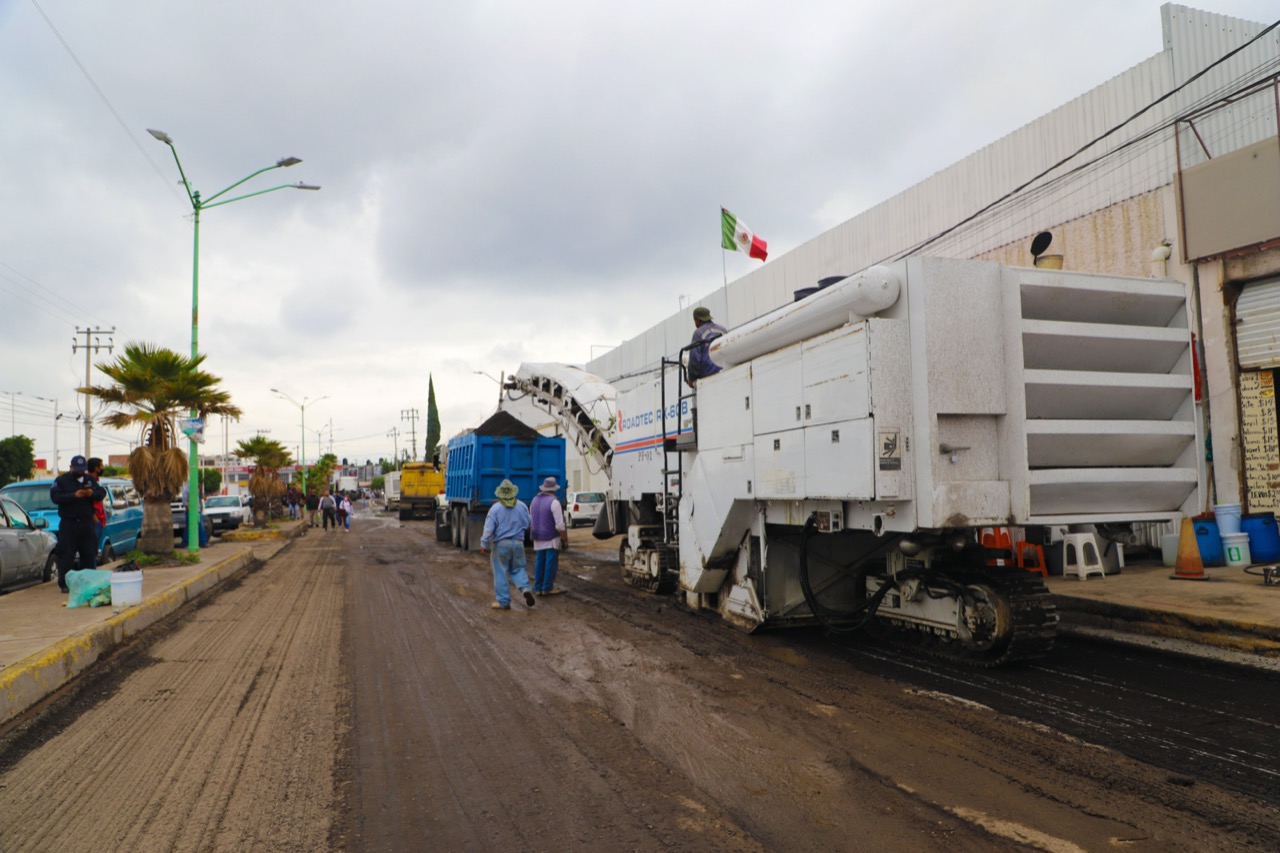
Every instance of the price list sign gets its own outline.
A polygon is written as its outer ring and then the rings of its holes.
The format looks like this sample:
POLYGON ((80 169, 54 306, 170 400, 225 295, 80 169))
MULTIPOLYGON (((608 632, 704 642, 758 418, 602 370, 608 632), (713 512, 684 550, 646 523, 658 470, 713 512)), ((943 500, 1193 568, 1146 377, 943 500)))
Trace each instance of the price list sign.
POLYGON ((1242 372, 1239 377, 1242 414, 1242 434, 1246 481, 1248 510, 1252 512, 1280 510, 1280 430, 1278 426, 1274 376, 1270 371, 1242 372))

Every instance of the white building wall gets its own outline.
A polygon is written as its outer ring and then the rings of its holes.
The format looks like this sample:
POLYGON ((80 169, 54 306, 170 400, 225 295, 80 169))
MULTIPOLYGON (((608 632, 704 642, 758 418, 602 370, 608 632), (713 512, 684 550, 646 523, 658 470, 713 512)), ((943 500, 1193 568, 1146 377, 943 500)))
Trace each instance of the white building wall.
MULTIPOLYGON (((1273 33, 1075 157, 1075 151, 1133 116, 1260 31, 1264 25, 1166 3, 1161 9, 1164 51, 908 189, 694 302, 710 307, 716 320, 731 329, 792 299, 792 292, 829 275, 847 274, 908 253, 964 258, 992 257, 1027 266, 1031 260, 1026 248, 1035 232, 1052 229, 1056 237, 1051 252, 1065 255, 1068 269, 1148 275, 1150 251, 1165 237, 1176 243, 1177 222, 1169 218, 1176 151, 1172 130, 1152 130, 1239 84, 1240 79, 1280 56, 1280 37, 1273 33), (920 249, 922 243, 965 220, 1064 158, 1069 159, 1016 197, 920 249), (1103 153, 1119 151, 1096 168, 1087 166, 1103 153)), ((688 343, 693 325, 685 309, 587 364, 587 368, 624 389, 688 343)), ((1199 130, 1213 148, 1228 150, 1276 133, 1274 117, 1245 105, 1226 118, 1207 121, 1199 130)), ((1183 140, 1183 162, 1188 165, 1201 156, 1183 140)))

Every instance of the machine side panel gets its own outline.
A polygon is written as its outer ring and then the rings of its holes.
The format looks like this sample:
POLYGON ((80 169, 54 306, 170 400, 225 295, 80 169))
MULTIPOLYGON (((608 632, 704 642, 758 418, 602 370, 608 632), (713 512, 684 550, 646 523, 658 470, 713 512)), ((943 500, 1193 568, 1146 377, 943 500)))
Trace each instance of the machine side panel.
POLYGON ((869 500, 874 498, 876 450, 874 422, 869 418, 859 419, 808 427, 804 431, 806 482, 806 495, 813 498, 847 500, 869 500))
POLYGON ((869 374, 866 321, 846 326, 803 343, 802 367, 803 379, 803 422, 806 427, 867 417, 869 413, 869 374))
POLYGON ((751 361, 752 411, 754 434, 759 435, 800 428, 803 424, 802 344, 795 344, 751 361))
POLYGON ((753 439, 752 367, 749 363, 722 371, 698 381, 696 395, 698 449, 703 450, 750 444, 753 439))

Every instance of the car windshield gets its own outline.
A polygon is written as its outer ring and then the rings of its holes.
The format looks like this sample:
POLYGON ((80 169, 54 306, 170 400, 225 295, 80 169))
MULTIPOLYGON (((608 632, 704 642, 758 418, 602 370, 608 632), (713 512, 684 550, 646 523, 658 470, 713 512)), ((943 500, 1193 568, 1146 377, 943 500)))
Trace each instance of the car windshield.
POLYGON ((235 496, 216 496, 207 499, 206 503, 206 507, 237 507, 241 504, 239 498, 235 496))
POLYGON ((3 491, 4 495, 14 500, 29 513, 40 511, 53 511, 57 508, 50 497, 50 485, 29 485, 8 487, 3 491))
POLYGON ((605 498, 603 493, 597 492, 581 492, 576 495, 575 501, 584 503, 603 502, 605 498))

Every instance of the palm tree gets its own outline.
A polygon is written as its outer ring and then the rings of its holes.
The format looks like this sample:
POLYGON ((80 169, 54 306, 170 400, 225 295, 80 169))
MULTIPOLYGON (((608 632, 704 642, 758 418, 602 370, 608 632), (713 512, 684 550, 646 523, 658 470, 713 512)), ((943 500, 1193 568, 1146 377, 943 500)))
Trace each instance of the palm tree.
POLYGON ((270 520, 272 503, 285 493, 286 488, 278 473, 279 468, 293 464, 293 460, 285 447, 279 441, 259 435, 247 440, 241 440, 236 448, 239 457, 253 459, 255 463, 255 471, 248 483, 248 489, 253 499, 254 527, 265 528, 270 520))
POLYGON ((242 411, 230 402, 230 394, 217 388, 221 379, 201 369, 205 356, 187 357, 169 349, 130 341, 116 360, 98 363, 96 367, 115 383, 109 386, 88 386, 77 390, 118 408, 99 419, 104 425, 117 429, 137 428, 140 436, 139 447, 131 453, 127 465, 135 487, 144 497, 144 521, 138 546, 146 554, 167 555, 175 550, 170 504, 186 482, 189 469, 187 455, 181 449, 182 434, 177 430, 177 421, 193 409, 199 416, 222 415, 238 420, 242 411))

